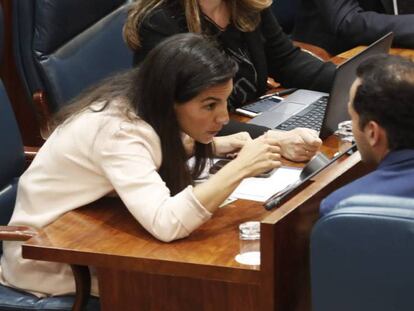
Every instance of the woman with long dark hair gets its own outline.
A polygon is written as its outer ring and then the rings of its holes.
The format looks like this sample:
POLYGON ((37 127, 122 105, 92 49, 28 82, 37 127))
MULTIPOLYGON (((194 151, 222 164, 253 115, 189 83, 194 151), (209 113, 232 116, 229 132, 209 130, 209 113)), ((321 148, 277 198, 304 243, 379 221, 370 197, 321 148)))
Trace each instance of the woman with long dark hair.
MULTIPOLYGON (((118 194, 130 212, 145 229, 155 237, 166 242, 185 237, 210 218, 216 209, 243 179, 280 166, 280 150, 270 138, 263 136, 252 141, 246 133, 218 138, 214 137, 228 121, 227 99, 232 90, 232 79, 238 66, 223 53, 211 42, 196 34, 181 34, 166 40, 151 52, 140 67, 111 78, 76 99, 56 116, 51 127, 52 132, 29 168, 20 178, 15 208, 10 225, 23 225, 40 228, 50 223, 63 214, 112 193, 118 194), (204 183, 194 186, 193 182, 202 172, 206 162, 213 155, 223 155, 238 152, 237 157, 204 183), (195 164, 189 168, 187 161, 190 156, 195 156, 195 164)), ((67 265, 21 259, 21 242, 5 242, 2 260, 2 277, 5 284, 42 295, 46 294, 57 295, 74 292, 72 273, 67 265)))
MULTIPOLYGON (((234 79, 234 89, 229 98, 229 110, 237 108, 251 101, 264 94, 266 90, 266 81, 269 76, 275 79, 285 87, 292 87, 310 89, 329 92, 334 77, 335 67, 332 63, 325 63, 294 46, 291 41, 284 33, 274 17, 270 7, 272 0, 139 0, 132 8, 124 28, 124 38, 135 54, 135 65, 139 64, 148 52, 164 39, 174 34, 188 32, 201 33, 213 39, 227 55, 238 63, 239 68, 234 79)), ((291 131, 282 131, 270 130, 267 135, 274 137, 278 141, 283 156, 294 161, 307 161, 316 153, 322 142, 315 131, 308 129, 298 128, 291 131)), ((264 127, 231 121, 223 129, 220 135, 224 135, 241 131, 248 131, 252 137, 257 137, 270 129, 264 127)))

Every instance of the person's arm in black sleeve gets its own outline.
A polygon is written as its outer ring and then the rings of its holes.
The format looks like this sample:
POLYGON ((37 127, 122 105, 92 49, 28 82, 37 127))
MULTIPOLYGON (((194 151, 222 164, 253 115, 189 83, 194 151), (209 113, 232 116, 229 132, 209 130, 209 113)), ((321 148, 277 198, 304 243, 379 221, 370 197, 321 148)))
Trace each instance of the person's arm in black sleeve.
POLYGON ((366 11, 361 7, 359 2, 355 0, 314 0, 330 32, 335 35, 342 38, 354 46, 361 45, 368 45, 375 41, 388 32, 394 31, 394 45, 409 48, 414 48, 414 14, 400 15, 383 14, 372 11, 366 11))
POLYGON ((326 63, 294 46, 292 42, 283 32, 272 13, 270 9, 265 9, 261 15, 261 24, 260 28, 265 40, 264 46, 268 65, 268 71, 270 76, 279 82, 285 87, 292 87, 310 89, 321 91, 329 92, 333 81, 336 68, 334 64, 327 62, 326 63))

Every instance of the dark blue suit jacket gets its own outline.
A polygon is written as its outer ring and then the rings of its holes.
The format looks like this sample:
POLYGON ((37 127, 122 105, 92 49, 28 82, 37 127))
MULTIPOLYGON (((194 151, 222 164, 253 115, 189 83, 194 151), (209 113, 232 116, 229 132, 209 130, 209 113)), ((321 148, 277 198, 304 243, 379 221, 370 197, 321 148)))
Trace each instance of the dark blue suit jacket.
POLYGON ((323 215, 331 211, 337 203, 344 199, 357 194, 374 194, 391 195, 405 197, 414 198, 414 149, 406 149, 391 152, 385 157, 376 170, 365 176, 335 191, 323 200, 320 207, 320 213, 323 215))
POLYGON ((399 47, 414 48, 414 14, 395 16, 393 10, 393 0, 301 0, 300 8, 295 23, 295 28, 293 32, 293 39, 313 44, 321 47, 334 55, 359 45, 368 45, 390 31, 394 31, 394 45, 399 47))

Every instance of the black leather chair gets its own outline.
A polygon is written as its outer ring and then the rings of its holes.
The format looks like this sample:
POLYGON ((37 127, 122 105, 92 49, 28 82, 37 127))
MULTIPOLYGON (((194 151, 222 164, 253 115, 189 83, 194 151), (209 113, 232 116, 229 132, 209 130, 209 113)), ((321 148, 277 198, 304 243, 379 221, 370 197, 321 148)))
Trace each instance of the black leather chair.
POLYGON ((314 227, 311 237, 311 276, 313 311, 371 311, 414 310, 414 299, 413 295, 414 279, 414 199, 386 196, 356 196, 343 201, 330 213, 319 220, 314 227))
POLYGON ((17 67, 27 94, 28 100, 34 104, 40 114, 41 123, 46 122, 51 113, 55 112, 70 99, 79 94, 82 90, 113 73, 132 67, 132 53, 122 40, 122 28, 127 17, 128 5, 126 0, 38 0, 34 1, 20 0, 13 0, 13 29, 14 51, 17 67))
MULTIPOLYGON (((24 169, 25 163, 25 159, 24 150, 17 123, 2 81, 0 79, 0 185, 0 240, 25 240, 36 234, 36 232, 27 227, 13 227, 7 226, 12 214, 15 203, 18 180, 24 169)), ((100 309, 98 298, 91 298, 87 300, 87 297, 78 295, 75 306, 75 296, 65 296, 42 298, 40 299, 35 296, 6 286, 0 285, 0 310, 19 311, 40 310, 38 311, 59 310, 80 310, 80 308, 91 311, 100 309), (87 305, 83 305, 86 301, 87 305)), ((0 4, 0 60, 2 60, 3 42, 3 16, 0 4)), ((0 256, 2 253, 2 247, 0 247, 0 256)))

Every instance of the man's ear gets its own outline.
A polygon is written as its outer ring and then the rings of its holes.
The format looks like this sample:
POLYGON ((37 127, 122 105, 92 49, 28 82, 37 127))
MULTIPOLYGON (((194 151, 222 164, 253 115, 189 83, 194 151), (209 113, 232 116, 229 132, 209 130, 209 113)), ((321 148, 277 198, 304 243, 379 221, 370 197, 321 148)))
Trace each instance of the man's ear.
POLYGON ((380 146, 382 147, 386 147, 388 146, 387 137, 385 130, 376 122, 371 120, 366 125, 364 129, 364 133, 367 140, 367 141, 371 147, 376 147, 380 146))

